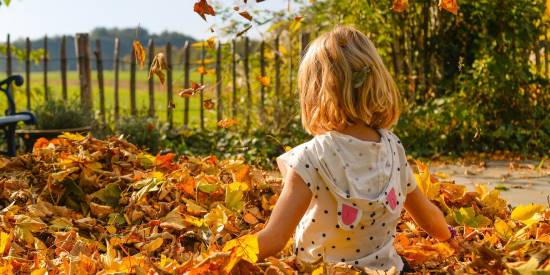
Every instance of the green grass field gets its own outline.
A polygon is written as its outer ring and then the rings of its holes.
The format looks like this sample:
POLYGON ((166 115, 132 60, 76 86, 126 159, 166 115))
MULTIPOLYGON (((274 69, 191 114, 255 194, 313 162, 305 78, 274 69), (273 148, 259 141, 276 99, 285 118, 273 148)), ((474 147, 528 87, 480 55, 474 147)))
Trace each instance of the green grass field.
MULTIPOLYGON (((144 70, 139 70, 136 75, 136 103, 139 111, 146 112, 149 107, 149 101, 147 72, 144 70)), ((130 94, 129 90, 130 82, 130 75, 128 71, 121 71, 119 77, 119 96, 120 112, 121 116, 130 115, 130 94)), ((177 125, 183 125, 184 109, 184 99, 177 95, 177 91, 183 87, 183 75, 178 74, 174 74, 173 84, 175 109, 174 112, 174 123, 177 125)), ((161 121, 166 121, 167 117, 167 109, 168 105, 166 88, 161 86, 160 82, 155 77, 155 105, 156 115, 161 121)), ((114 113, 114 71, 104 71, 105 105, 108 120, 114 113)), ((31 107, 41 103, 44 99, 43 72, 33 72, 31 75, 31 107)), ((48 85, 50 97, 58 99, 62 99, 61 78, 61 74, 57 71, 48 73, 48 85)), ((76 71, 70 71, 67 76, 68 88, 68 95, 70 99, 79 99, 80 92, 78 74, 76 71)), ((200 122, 200 99, 198 94, 191 98, 189 115, 191 127, 198 127, 200 122)), ((92 89, 94 97, 94 109, 99 112, 99 89, 97 79, 97 71, 92 71, 92 89)), ((15 95, 16 103, 18 110, 22 110, 26 109, 25 85, 16 90, 15 95)), ((205 80, 206 88, 204 98, 206 99, 215 97, 215 90, 213 84, 213 75, 206 75, 205 80)), ((208 127, 215 127, 216 121, 215 122, 216 115, 215 110, 205 110, 205 122, 208 127)), ((201 76, 195 71, 191 73, 191 80, 198 82, 201 76)), ((7 105, 6 101, 3 97, 0 101, 0 110, 5 110, 7 105)), ((2 75, 2 80, 3 78, 7 75, 2 75)))

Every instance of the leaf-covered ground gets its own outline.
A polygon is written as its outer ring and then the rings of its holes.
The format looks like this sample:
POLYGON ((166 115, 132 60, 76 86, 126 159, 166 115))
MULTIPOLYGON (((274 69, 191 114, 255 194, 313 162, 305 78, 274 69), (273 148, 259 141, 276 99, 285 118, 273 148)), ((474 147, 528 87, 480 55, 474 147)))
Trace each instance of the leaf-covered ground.
MULTIPOLYGON (((253 233, 261 229, 277 199, 281 183, 280 179, 268 177, 266 173, 237 160, 218 160, 214 157, 201 158, 182 157, 177 160, 172 154, 152 156, 123 140, 116 138, 102 140, 76 135, 66 134, 53 140, 39 140, 32 153, 9 159, 0 159, 0 274, 103 274, 119 272, 141 274, 224 274, 230 272, 236 274, 292 274, 298 272, 355 274, 361 272, 341 264, 305 266, 296 263, 289 246, 276 257, 257 262, 258 243, 253 233)), ((399 254, 405 257, 417 272, 519 274, 550 274, 550 209, 543 205, 522 205, 510 210, 497 191, 479 185, 474 192, 467 192, 464 186, 442 181, 430 174, 425 164, 417 163, 419 187, 446 213, 449 223, 455 226, 461 238, 461 249, 455 250, 445 243, 436 242, 419 229, 404 212, 395 242, 399 254)))

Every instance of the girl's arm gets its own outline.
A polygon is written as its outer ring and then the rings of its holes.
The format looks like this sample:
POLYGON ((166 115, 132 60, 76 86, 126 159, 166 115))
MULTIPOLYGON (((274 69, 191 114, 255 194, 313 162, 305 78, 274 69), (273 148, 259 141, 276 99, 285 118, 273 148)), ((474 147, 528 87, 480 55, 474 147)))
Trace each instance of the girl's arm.
POLYGON ((258 232, 259 250, 259 258, 262 259, 274 255, 283 249, 291 236, 302 217, 308 208, 312 195, 306 184, 295 170, 289 169, 284 180, 284 186, 279 198, 273 210, 270 218, 265 228, 258 232))
POLYGON ((407 211, 412 217, 415 222, 431 236, 441 241, 449 240, 451 236, 447 223, 443 214, 438 207, 431 203, 425 195, 421 192, 420 188, 415 188, 415 190, 409 193, 406 198, 404 206, 407 211))

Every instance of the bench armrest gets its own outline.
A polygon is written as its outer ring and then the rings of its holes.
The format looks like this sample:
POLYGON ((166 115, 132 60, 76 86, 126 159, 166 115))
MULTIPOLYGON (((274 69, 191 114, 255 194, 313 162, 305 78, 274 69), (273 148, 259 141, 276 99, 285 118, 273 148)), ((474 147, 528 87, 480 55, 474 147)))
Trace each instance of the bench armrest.
POLYGON ((22 77, 18 75, 13 75, 15 76, 11 76, 4 80, 0 82, 0 91, 4 92, 6 95, 8 102, 8 108, 6 111, 6 115, 12 115, 16 113, 16 109, 15 102, 12 92, 12 84, 19 86, 23 85, 24 81, 22 77))

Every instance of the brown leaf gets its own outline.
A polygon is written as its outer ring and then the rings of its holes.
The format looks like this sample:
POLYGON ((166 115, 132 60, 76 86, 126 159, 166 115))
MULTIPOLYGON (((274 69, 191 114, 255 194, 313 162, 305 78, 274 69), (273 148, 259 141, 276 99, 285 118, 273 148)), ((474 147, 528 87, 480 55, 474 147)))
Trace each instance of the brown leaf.
POLYGON ((163 71, 168 69, 168 67, 166 59, 163 53, 158 53, 153 60, 148 74, 148 80, 149 78, 150 80, 153 75, 157 75, 158 79, 164 87, 165 81, 165 75, 163 71))
POLYGON ((215 107, 215 103, 211 100, 213 99, 208 99, 203 101, 203 105, 205 109, 210 110, 214 108, 215 107))
POLYGON ((194 6, 194 11, 200 15, 205 21, 207 21, 205 15, 208 15, 215 16, 215 12, 212 6, 208 4, 206 0, 199 0, 199 2, 195 3, 194 6))
POLYGON ((136 40, 134 40, 133 43, 133 50, 135 55, 136 61, 140 66, 143 69, 145 62, 146 52, 140 41, 136 40))
POLYGON ((238 33, 236 34, 236 38, 237 37, 241 36, 249 30, 252 26, 253 25, 248 25, 247 27, 238 33))
POLYGON ((249 21, 252 21, 253 17, 247 12, 249 11, 241 11, 243 12, 239 12, 239 16, 240 15, 249 21))

